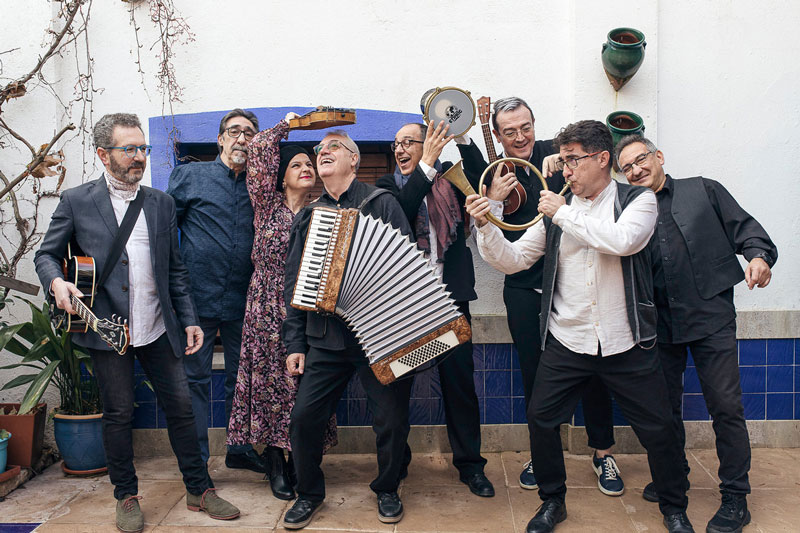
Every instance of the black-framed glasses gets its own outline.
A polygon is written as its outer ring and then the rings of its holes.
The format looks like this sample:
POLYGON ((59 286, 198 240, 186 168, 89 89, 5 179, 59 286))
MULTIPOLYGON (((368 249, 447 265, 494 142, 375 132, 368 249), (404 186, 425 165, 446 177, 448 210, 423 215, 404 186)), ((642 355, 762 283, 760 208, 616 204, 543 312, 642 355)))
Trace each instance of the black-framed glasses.
POLYGON ((519 134, 521 134, 524 136, 528 136, 533 130, 533 124, 527 124, 519 129, 504 131, 502 134, 506 139, 511 140, 516 139, 519 134))
POLYGON ((647 159, 650 154, 655 153, 652 151, 648 151, 643 153, 636 157, 632 163, 626 165, 620 169, 625 175, 629 175, 632 171, 634 165, 641 167, 647 159))
POLYGON ((335 139, 325 143, 321 143, 313 147, 314 154, 318 156, 320 152, 327 147, 331 152, 337 151, 342 147, 343 147, 352 153, 356 153, 348 147, 341 141, 335 139))
POLYGON ((558 159, 555 164, 558 171, 563 171, 566 167, 573 170, 577 168, 580 160, 590 157, 594 156, 604 151, 600 150, 595 152, 578 157, 574 158, 570 158, 566 160, 558 159))
POLYGON ((234 139, 238 139, 243 133, 247 141, 252 140, 256 133, 256 132, 249 128, 245 129, 238 126, 231 126, 225 130, 229 137, 234 139))
POLYGON ((136 145, 131 144, 124 146, 115 146, 103 147, 104 149, 109 150, 122 150, 126 156, 130 158, 134 158, 139 150, 141 151, 145 157, 149 156, 152 149, 152 145, 136 145))
POLYGON ((402 147, 405 150, 409 150, 413 143, 424 144, 424 142, 422 141, 410 139, 402 139, 404 140, 392 142, 390 146, 392 152, 396 152, 398 148, 402 147))

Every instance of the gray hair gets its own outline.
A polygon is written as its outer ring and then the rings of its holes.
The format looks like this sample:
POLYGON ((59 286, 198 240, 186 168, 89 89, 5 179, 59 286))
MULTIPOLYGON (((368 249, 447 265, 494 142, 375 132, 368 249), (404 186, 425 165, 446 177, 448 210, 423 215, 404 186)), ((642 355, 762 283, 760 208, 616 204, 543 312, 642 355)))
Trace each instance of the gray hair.
POLYGON ((112 146, 114 143, 113 133, 114 135, 114 129, 118 126, 131 128, 135 127, 138 128, 143 132, 140 121, 135 114, 123 113, 115 113, 111 114, 107 114, 100 118, 93 128, 93 141, 96 148, 100 147, 105 148, 112 146))
POLYGON ((494 111, 492 115, 492 124, 495 131, 499 131, 497 123, 497 115, 501 112, 505 112, 512 111, 522 106, 528 109, 531 115, 531 119, 534 120, 534 115, 532 110, 528 104, 522 99, 518 97, 507 97, 495 101, 494 106, 493 105, 494 111))
POLYGON ((337 129, 331 131, 326 134, 326 136, 331 135, 335 135, 340 136, 344 138, 343 144, 354 153, 357 155, 357 160, 355 168, 355 172, 357 172, 360 166, 361 158, 360 151, 355 141, 351 138, 347 132, 341 129, 337 129))
MULTIPOLYGON (((259 126, 257 117, 253 112, 239 108, 236 108, 229 112, 221 119, 219 127, 219 135, 223 134, 226 128, 228 120, 238 117, 242 117, 250 121, 253 125, 256 131, 259 131, 259 126)), ((218 150, 220 154, 223 152, 222 145, 218 143, 218 150)))
POLYGON ((644 144, 648 151, 654 153, 658 150, 655 144, 647 138, 639 134, 634 134, 623 137, 615 147, 614 153, 618 166, 619 164, 619 157, 623 149, 629 145, 635 143, 640 143, 644 144))

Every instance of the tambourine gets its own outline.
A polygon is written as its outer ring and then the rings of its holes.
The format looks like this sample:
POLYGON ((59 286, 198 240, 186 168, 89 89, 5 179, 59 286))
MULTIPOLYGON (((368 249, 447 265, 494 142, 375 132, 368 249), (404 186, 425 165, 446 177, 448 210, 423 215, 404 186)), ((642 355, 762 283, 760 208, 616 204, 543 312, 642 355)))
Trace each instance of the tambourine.
POLYGON ((449 127, 448 135, 460 136, 468 131, 475 125, 476 113, 476 106, 468 91, 453 87, 438 87, 424 92, 420 104, 426 126, 432 120, 436 126, 443 120, 449 127))

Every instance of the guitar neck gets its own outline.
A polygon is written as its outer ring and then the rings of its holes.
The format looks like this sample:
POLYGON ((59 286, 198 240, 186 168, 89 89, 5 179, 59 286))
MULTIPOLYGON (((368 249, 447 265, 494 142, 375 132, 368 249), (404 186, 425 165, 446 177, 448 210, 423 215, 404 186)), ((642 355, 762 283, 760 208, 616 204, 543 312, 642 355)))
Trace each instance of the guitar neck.
POLYGON ((482 124, 481 127, 487 152, 489 163, 491 163, 497 160, 497 156, 489 124, 482 124))
POLYGON ((87 306, 80 299, 73 295, 70 295, 70 302, 77 313, 89 326, 92 330, 97 331, 97 318, 87 306))

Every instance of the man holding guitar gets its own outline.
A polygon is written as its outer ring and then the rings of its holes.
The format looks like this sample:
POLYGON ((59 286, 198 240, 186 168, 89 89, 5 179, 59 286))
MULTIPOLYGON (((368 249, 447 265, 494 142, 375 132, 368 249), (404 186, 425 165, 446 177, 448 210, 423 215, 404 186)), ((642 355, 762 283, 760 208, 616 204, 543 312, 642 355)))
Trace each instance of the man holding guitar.
POLYGON ((84 296, 73 283, 65 281, 61 263, 70 242, 74 241, 86 255, 94 257, 103 284, 95 289, 92 310, 101 317, 116 315, 128 319, 132 345, 122 356, 110 350, 108 344, 93 332, 76 334, 72 340, 89 351, 103 402, 103 434, 109 474, 117 501, 116 526, 122 532, 134 532, 143 530, 145 520, 139 507, 138 484, 133 462, 132 425, 134 406, 134 357, 139 360, 166 414, 169 437, 187 489, 186 500, 188 510, 207 512, 214 519, 232 519, 239 516, 239 510, 214 493, 197 440, 193 414, 182 356, 194 354, 203 344, 203 335, 189 290, 188 273, 178 252, 175 201, 161 191, 140 185, 150 148, 147 144, 138 118, 133 114, 118 113, 103 116, 94 127, 93 135, 97 153, 107 171, 102 177, 64 192, 34 260, 42 286, 52 294, 59 309, 75 314, 70 298, 84 296))
MULTIPOLYGON (((541 305, 543 261, 537 261, 528 269, 506 276, 503 294, 509 329, 518 352, 526 405, 530 404, 534 381, 541 354, 541 341, 538 324, 541 305)), ((529 161, 541 171, 545 171, 555 151, 552 140, 536 140, 534 127, 535 119, 530 106, 519 97, 509 97, 495 101, 491 132, 504 149, 503 157, 512 157, 529 161)), ((615 496, 623 494, 624 487, 618 468, 610 452, 614 443, 611 398, 602 383, 595 379, 587 388, 583 398, 583 406, 590 447, 594 448, 593 467, 598 477, 598 488, 605 494, 615 496)), ((531 176, 529 168, 522 166, 516 168, 514 173, 504 171, 501 164, 492 186, 488 187, 487 197, 494 202, 493 212, 500 218, 500 202, 510 199, 502 213, 502 220, 512 224, 519 224, 532 220, 537 213, 537 204, 542 188, 537 176, 531 176), (516 203, 522 203, 515 211, 509 211, 516 203), (527 202, 517 202, 526 195, 527 202), (520 188, 525 191, 521 195, 517 192, 520 188)), ((464 173, 477 191, 479 178, 488 165, 478 147, 466 135, 455 139, 463 160, 464 173)), ((490 162, 495 160, 495 150, 489 126, 490 104, 489 97, 478 99, 478 112, 490 162)), ((525 464, 519 478, 520 487, 527 489, 536 489, 537 485, 531 461, 525 464)), ((549 190, 560 191, 565 183, 563 176, 559 171, 547 178, 549 190)), ((525 232, 503 230, 504 237, 512 243, 520 238, 525 232)))

